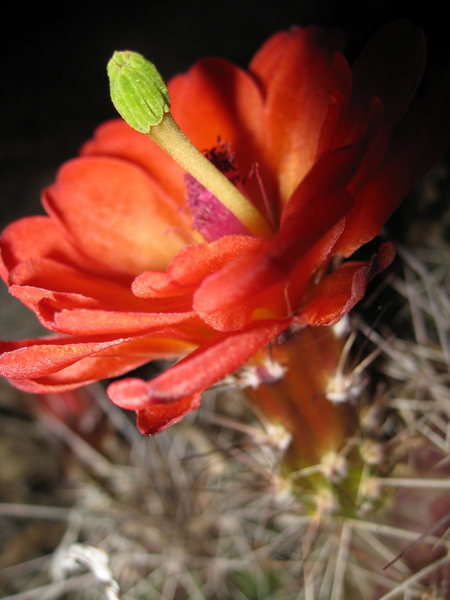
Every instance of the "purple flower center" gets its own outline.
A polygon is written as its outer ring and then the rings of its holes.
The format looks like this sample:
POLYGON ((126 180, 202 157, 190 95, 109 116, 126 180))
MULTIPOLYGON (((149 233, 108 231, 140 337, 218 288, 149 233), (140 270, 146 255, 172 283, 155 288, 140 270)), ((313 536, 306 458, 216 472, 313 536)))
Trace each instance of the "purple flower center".
MULTIPOLYGON (((249 234, 248 230, 242 222, 212 194, 190 174, 185 174, 186 200, 193 218, 193 228, 201 233, 207 241, 214 241, 226 235, 237 234, 249 234)), ((206 157, 235 185, 239 184, 240 179, 235 162, 235 157, 231 152, 229 147, 220 140, 218 146, 211 149, 206 153, 206 157)))

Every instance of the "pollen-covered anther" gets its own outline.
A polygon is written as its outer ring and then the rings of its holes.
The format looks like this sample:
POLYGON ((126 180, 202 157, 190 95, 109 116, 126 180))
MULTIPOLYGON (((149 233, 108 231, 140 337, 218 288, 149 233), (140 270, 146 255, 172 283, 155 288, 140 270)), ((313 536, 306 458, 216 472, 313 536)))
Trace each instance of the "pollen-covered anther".
POLYGON ((348 470, 348 466, 346 458, 341 454, 334 451, 330 451, 325 454, 322 457, 320 465, 323 475, 331 482, 336 483, 340 481, 346 477, 348 470))

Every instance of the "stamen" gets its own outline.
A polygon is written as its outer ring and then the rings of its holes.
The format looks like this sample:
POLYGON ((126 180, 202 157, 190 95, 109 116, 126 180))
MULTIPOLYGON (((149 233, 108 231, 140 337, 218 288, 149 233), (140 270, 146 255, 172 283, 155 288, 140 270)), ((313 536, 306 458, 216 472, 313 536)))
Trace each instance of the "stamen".
POLYGON ((262 199, 266 215, 273 230, 277 230, 277 218, 273 205, 271 204, 262 179, 259 168, 259 164, 255 163, 252 167, 249 177, 255 176, 262 199))

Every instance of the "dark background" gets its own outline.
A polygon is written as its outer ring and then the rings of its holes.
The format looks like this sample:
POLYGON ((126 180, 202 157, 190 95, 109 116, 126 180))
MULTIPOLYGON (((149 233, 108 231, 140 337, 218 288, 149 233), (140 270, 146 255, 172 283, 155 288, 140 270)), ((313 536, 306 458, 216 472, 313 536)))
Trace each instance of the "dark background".
MULTIPOLYGON (((437 65, 448 57, 448 22, 433 3, 422 4, 419 9, 390 2, 361 2, 357 4, 322 0, 308 0, 300 2, 249 1, 165 2, 126 3, 109 6, 105 3, 78 4, 62 3, 51 8, 39 6, 9 6, 10 14, 3 14, 0 41, 2 52, 0 111, 0 229, 16 217, 40 212, 40 190, 53 181, 58 165, 74 155, 100 122, 117 116, 109 98, 105 64, 115 49, 132 49, 140 52, 155 62, 166 78, 189 67, 197 58, 209 55, 219 55, 245 67, 253 54, 270 34, 294 24, 303 26, 314 24, 343 30, 347 39, 347 54, 351 58, 379 27, 395 18, 404 17, 423 28, 428 38, 431 64, 437 65)), ((1 313, 0 322, 5 322, 5 292, 0 290, 1 313)))

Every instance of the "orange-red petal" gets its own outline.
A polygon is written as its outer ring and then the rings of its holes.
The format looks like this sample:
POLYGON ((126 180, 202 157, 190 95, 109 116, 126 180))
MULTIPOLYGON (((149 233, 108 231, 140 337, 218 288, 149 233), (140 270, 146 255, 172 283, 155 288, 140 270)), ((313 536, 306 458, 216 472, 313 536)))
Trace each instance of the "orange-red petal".
POLYGON ((164 329, 187 321, 192 321, 196 316, 193 311, 180 313, 164 312, 141 313, 86 309, 63 309, 59 311, 50 311, 50 317, 53 321, 55 330, 64 334, 81 335, 124 335, 128 336, 140 333, 164 329))
POLYGON ((80 269, 49 259, 31 259, 20 263, 9 273, 10 292, 34 310, 37 302, 44 298, 49 298, 53 300, 58 296, 62 304, 64 297, 67 301, 69 306, 83 306, 87 308, 97 306, 133 310, 145 310, 148 305, 133 295, 127 286, 111 278, 90 274, 80 269))
POLYGON ((377 173, 356 195, 354 206, 348 215, 346 229, 336 246, 336 252, 349 256, 359 247, 377 235, 388 218, 402 201, 415 183, 419 181, 449 145, 450 135, 450 112, 447 108, 450 104, 450 63, 434 79, 428 87, 427 92, 408 117, 404 119, 396 132, 386 153, 383 164, 377 173))
POLYGON ((146 408, 137 412, 137 427, 140 432, 145 435, 151 435, 160 433, 168 427, 179 422, 190 412, 200 407, 201 394, 194 394, 190 396, 185 396, 169 403, 153 403, 146 408))
POLYGON ((263 213, 264 208, 257 178, 252 175, 255 165, 258 165, 260 176, 268 193, 272 196, 275 190, 274 175, 268 166, 261 144, 262 129, 261 125, 263 105, 260 90, 250 74, 225 60, 216 58, 199 60, 187 73, 176 76, 169 82, 169 90, 171 98, 171 111, 174 117, 188 137, 200 151, 205 151, 217 146, 221 141, 225 142, 236 159, 236 165, 241 177, 241 182, 246 194, 263 213))
POLYGON ((322 157, 301 183, 287 206, 281 228, 267 248, 263 248, 254 254, 236 258, 205 279, 195 292, 193 306, 204 321, 216 328, 239 328, 249 320, 253 308, 257 307, 257 295, 273 286, 284 282, 288 290, 293 271, 301 274, 303 283, 311 277, 314 271, 327 257, 343 229, 343 218, 348 212, 354 201, 345 190, 345 185, 357 166, 360 153, 356 146, 336 151, 322 157), (231 308, 235 308, 236 316, 230 323, 229 317, 231 308), (239 311, 247 321, 238 320, 239 311))
POLYGON ((51 374, 68 366, 89 355, 101 352, 126 340, 122 339, 91 341, 87 341, 80 338, 61 338, 51 336, 47 338, 26 340, 19 342, 0 342, 0 375, 13 379, 35 378, 51 374))
POLYGON ((332 273, 324 278, 313 290, 298 313, 301 321, 313 326, 332 325, 339 321, 364 295, 368 281, 369 268, 367 263, 357 262, 350 262, 342 265, 332 273))
POLYGON ((237 256, 252 254, 262 248, 267 247, 267 241, 249 236, 230 235, 213 242, 188 246, 178 253, 169 266, 166 272, 156 272, 148 271, 141 274, 133 281, 132 290, 139 297, 145 298, 162 297, 190 293, 199 285, 204 278, 215 272, 237 256))
MULTIPOLYGON (((109 156, 121 159, 140 166, 151 175, 166 192, 165 201, 175 210, 182 208, 184 204, 185 194, 184 171, 167 153, 162 150, 148 137, 134 130, 121 120, 117 119, 103 124, 97 129, 93 138, 84 145, 81 151, 81 156, 109 156)), ((180 217, 186 220, 186 226, 190 221, 187 215, 180 211, 180 217)))
POLYGON ((301 320, 312 326, 332 325, 336 323, 355 306, 364 295, 368 284, 375 275, 389 266, 395 255, 394 245, 388 242, 381 245, 377 254, 373 255, 370 261, 352 261, 343 264, 332 273, 328 275, 312 289, 305 299, 298 313, 301 320))
MULTIPOLYGON (((154 359, 173 358, 185 353, 193 348, 193 344, 179 336, 176 338, 155 336, 153 337, 145 336, 121 342, 117 341, 109 347, 88 355, 57 371, 40 376, 26 379, 24 375, 17 370, 14 377, 8 380, 16 387, 31 393, 39 393, 55 392, 73 389, 102 379, 121 375, 154 359)), ((19 350, 20 344, 37 345, 45 343, 47 339, 26 340, 19 342, 14 346, 2 347, 5 351, 19 350)), ((71 338, 65 338, 70 349, 71 338)), ((48 339, 50 346, 57 338, 48 339)), ((52 358, 51 349, 48 358, 50 363, 52 358)), ((63 346, 64 341, 60 341, 63 346)))
POLYGON ((44 197, 45 209, 61 224, 69 238, 79 250, 111 273, 134 275, 146 269, 165 268, 176 253, 190 241, 190 235, 183 232, 177 213, 166 201, 165 195, 155 181, 139 167, 125 161, 108 157, 84 157, 67 162, 59 172, 57 182, 46 190, 44 197))
POLYGON ((8 275, 18 264, 31 259, 48 258, 63 264, 89 269, 95 269, 95 264, 92 263, 72 245, 63 232, 48 216, 34 216, 21 219, 6 227, 0 238, 0 248, 3 265, 3 269, 0 273, 8 284, 8 275))
POLYGON ((278 321, 260 321, 252 324, 238 332, 230 334, 218 334, 209 342, 205 343, 175 365, 154 379, 142 385, 142 381, 132 378, 114 382, 108 388, 108 394, 112 401, 121 407, 132 410, 142 410, 153 404, 157 400, 170 402, 185 397, 191 396, 204 390, 241 366, 256 352, 290 324, 290 318, 278 321))
POLYGON ((264 115, 261 125, 264 132, 264 145, 271 164, 277 175, 282 203, 286 202, 299 183, 313 165, 316 157, 322 127, 334 98, 337 93, 346 98, 350 91, 350 71, 347 63, 340 53, 342 39, 335 33, 328 33, 313 26, 305 29, 293 28, 288 32, 283 32, 272 37, 257 53, 250 64, 250 70, 261 83, 264 95, 264 115))
POLYGON ((260 126, 262 113, 262 99, 259 89, 249 74, 223 59, 211 58, 198 61, 187 73, 174 77, 169 84, 172 106, 172 114, 186 134, 200 150, 209 149, 216 146, 219 138, 228 143, 237 155, 238 163, 246 176, 252 163, 256 158, 259 147, 260 126))

